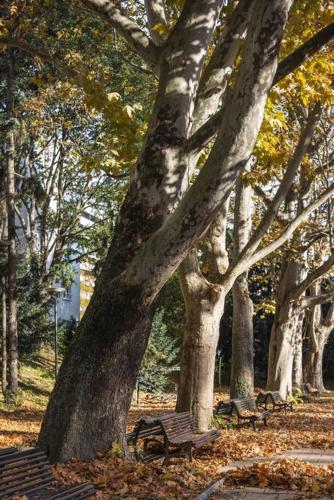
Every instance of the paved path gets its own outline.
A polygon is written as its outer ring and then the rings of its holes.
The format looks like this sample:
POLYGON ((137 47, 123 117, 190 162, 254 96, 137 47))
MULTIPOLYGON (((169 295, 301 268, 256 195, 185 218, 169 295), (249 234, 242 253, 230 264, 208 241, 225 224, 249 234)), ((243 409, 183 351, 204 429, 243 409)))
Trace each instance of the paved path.
MULTIPOLYGON (((298 492, 255 488, 247 488, 239 489, 231 488, 223 489, 223 479, 210 486, 205 492, 198 496, 196 500, 205 500, 209 499, 211 495, 215 494, 215 499, 227 500, 231 499, 254 500, 283 500, 292 498, 302 498, 302 493, 298 492)), ((287 451, 279 455, 267 457, 254 457, 240 461, 233 462, 227 466, 221 467, 217 472, 224 473, 235 470, 241 467, 249 467, 257 463, 281 460, 288 458, 298 459, 316 466, 326 466, 334 464, 334 449, 330 449, 326 450, 313 448, 304 448, 287 451)), ((326 500, 330 498, 323 496, 321 500, 326 500)))
POLYGON ((280 460, 287 458, 292 458, 307 462, 317 466, 324 466, 334 464, 334 450, 332 449, 327 450, 312 448, 302 448, 283 452, 282 454, 268 457, 252 457, 244 460, 232 462, 232 463, 220 468, 217 472, 221 473, 225 473, 229 471, 235 470, 240 467, 249 467, 254 464, 264 462, 280 460))

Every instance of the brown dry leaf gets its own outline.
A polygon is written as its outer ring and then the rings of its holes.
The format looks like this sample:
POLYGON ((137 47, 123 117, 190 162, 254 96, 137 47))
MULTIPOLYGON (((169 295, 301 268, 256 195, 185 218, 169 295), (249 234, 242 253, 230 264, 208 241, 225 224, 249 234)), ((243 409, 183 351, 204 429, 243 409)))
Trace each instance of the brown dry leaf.
MULTIPOLYGON (((196 452, 194 461, 190 463, 184 459, 176 459, 174 464, 164 468, 159 463, 147 464, 123 460, 114 456, 110 453, 98 455, 96 459, 90 462, 73 460, 64 465, 57 465, 53 467, 54 478, 61 483, 66 484, 88 481, 94 484, 97 491, 96 498, 100 500, 109 500, 114 497, 139 500, 149 498, 174 500, 193 499, 213 481, 222 478, 219 469, 230 462, 256 456, 274 456, 288 449, 314 447, 323 449, 334 448, 334 433, 327 430, 334 428, 334 396, 332 392, 329 397, 307 404, 296 406, 293 413, 273 415, 268 422, 268 429, 260 425, 257 432, 245 428, 241 430, 231 429, 222 429, 220 438, 215 443, 196 452)), ((227 485, 271 487, 279 489, 295 489, 303 492, 303 498, 320 495, 334 497, 334 465, 324 469, 294 460, 286 460, 280 463, 276 462, 259 463, 248 469, 239 469, 226 475, 227 485)), ((31 406, 9 410, 0 410, 0 446, 19 445, 33 445, 36 441, 43 413, 39 408, 31 406)), ((174 409, 175 400, 171 397, 164 402, 152 397, 143 397, 141 406, 132 408, 130 413, 128 431, 132 430, 134 423, 144 415, 158 415, 174 409)), ((228 397, 227 393, 215 395, 217 400, 228 397)))

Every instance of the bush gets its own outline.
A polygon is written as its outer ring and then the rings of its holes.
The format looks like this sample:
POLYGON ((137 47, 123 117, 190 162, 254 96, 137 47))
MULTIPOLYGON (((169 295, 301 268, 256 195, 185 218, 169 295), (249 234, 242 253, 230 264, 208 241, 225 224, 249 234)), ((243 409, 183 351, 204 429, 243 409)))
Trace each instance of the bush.
POLYGON ((178 359, 179 350, 176 340, 171 338, 167 335, 167 326, 164 321, 164 315, 165 313, 163 308, 159 308, 156 313, 153 321, 151 333, 149 340, 148 345, 139 374, 139 380, 141 388, 146 392, 155 393, 163 392, 166 388, 168 384, 168 373, 176 368, 176 363, 178 359))

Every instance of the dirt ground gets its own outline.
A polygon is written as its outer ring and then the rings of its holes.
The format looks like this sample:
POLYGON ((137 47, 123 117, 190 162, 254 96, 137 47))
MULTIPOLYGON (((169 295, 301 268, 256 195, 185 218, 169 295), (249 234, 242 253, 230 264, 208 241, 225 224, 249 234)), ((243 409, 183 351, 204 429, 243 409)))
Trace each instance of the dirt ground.
MULTIPOLYGON (((283 451, 296 448, 307 448, 334 449, 334 393, 330 392, 321 398, 308 403, 295 405, 293 413, 276 414, 270 418, 267 429, 260 425, 257 432, 247 428, 240 430, 233 428, 221 429, 221 437, 213 444, 196 453, 194 461, 190 463, 183 459, 177 459, 174 464, 164 468, 159 463, 147 464, 123 460, 115 449, 91 462, 72 461, 67 464, 54 466, 55 477, 65 483, 80 481, 92 481, 98 490, 96 498, 111 499, 123 498, 132 499, 193 499, 213 481, 224 477, 218 470, 230 462, 248 457, 277 455, 283 451)), ((34 446, 36 441, 48 395, 52 385, 47 365, 41 369, 37 362, 37 367, 27 366, 21 370, 22 384, 23 389, 17 405, 10 407, 0 403, 0 447, 13 446, 34 446)), ((268 466, 258 470, 254 470, 250 476, 242 472, 236 476, 227 477, 227 483, 256 485, 271 484, 280 473, 279 487, 287 490, 292 483, 295 476, 306 479, 301 486, 305 491, 305 499, 311 494, 317 496, 324 492, 334 498, 334 469, 307 468, 305 464, 294 461, 289 461, 281 466, 268 466), (272 470, 273 475, 272 482, 270 477, 272 470)), ((164 402, 157 398, 142 395, 139 406, 133 405, 130 412, 128 429, 131 430, 134 424, 141 416, 157 414, 172 410, 175 402, 175 397, 170 394, 164 402)), ((228 398, 226 390, 215 395, 216 400, 228 398)))

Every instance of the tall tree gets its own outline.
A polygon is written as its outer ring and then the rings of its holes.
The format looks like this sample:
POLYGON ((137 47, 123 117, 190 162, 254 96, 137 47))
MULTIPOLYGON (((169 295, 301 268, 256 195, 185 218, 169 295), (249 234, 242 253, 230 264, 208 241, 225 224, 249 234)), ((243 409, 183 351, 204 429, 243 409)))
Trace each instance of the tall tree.
MULTIPOLYGON (((38 444, 48 450, 52 460, 65 459, 71 456, 92 457, 99 450, 108 449, 115 439, 125 444, 124 432, 131 396, 149 333, 157 295, 163 285, 187 254, 196 240, 202 235, 228 197, 237 177, 243 170, 252 152, 262 119, 266 100, 276 72, 278 52, 291 2, 287 0, 275 0, 269 4, 261 1, 251 2, 251 16, 235 83, 229 90, 223 111, 215 115, 192 135, 190 130, 204 63, 222 7, 223 1, 186 0, 182 12, 169 32, 163 45, 156 45, 146 33, 113 2, 82 0, 85 4, 122 35, 159 77, 159 88, 142 150, 114 233, 114 237, 92 299, 80 326, 80 334, 72 346, 64 361, 44 419, 38 444), (195 182, 188 188, 188 160, 190 154, 199 151, 216 137, 209 156, 195 182)), ((17 41, 7 38, 6 43, 29 50, 17 41)))
POLYGON ((16 394, 18 387, 18 343, 17 320, 17 294, 16 253, 15 211, 16 194, 15 179, 15 150, 14 127, 15 118, 14 113, 14 58, 11 48, 7 55, 7 100, 6 104, 7 122, 6 150, 7 156, 6 183, 6 191, 8 238, 8 250, 7 267, 8 271, 7 280, 7 295, 8 311, 7 315, 8 363, 8 383, 5 396, 10 397, 16 394))

